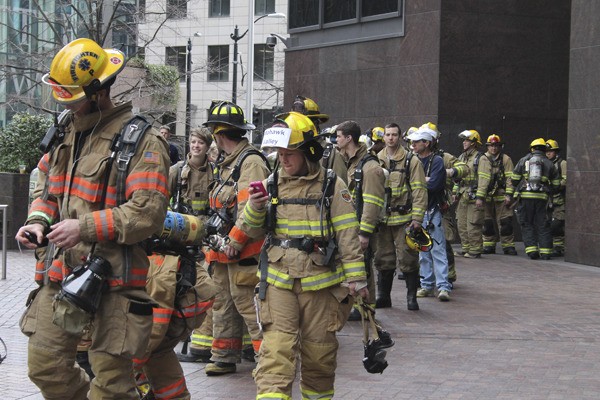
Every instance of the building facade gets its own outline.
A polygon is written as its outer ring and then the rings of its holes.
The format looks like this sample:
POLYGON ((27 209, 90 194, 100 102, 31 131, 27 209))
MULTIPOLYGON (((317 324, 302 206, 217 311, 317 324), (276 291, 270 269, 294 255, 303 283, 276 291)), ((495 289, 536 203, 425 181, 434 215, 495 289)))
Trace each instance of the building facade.
MULTIPOLYGON (((171 124, 178 136, 184 135, 187 98, 186 76, 187 70, 187 55, 191 53, 190 86, 190 127, 195 127, 206 121, 208 109, 212 100, 231 100, 235 96, 237 104, 247 111, 246 101, 248 89, 247 68, 249 36, 247 32, 249 20, 249 2, 236 2, 229 0, 194 0, 188 1, 166 0, 166 4, 162 2, 146 2, 146 19, 139 27, 139 46, 156 33, 151 43, 145 46, 145 61, 150 64, 164 64, 176 66, 181 73, 180 88, 180 100, 172 115, 165 117, 163 123, 171 124), (164 10, 166 6, 169 16, 166 21, 152 20, 153 12, 164 10), (237 41, 237 56, 233 51, 237 41), (157 33, 158 24, 162 25, 157 33), (191 51, 187 50, 190 43, 191 51)), ((253 102, 256 112, 252 115, 246 115, 247 119, 260 123, 267 120, 272 111, 283 104, 284 47, 281 43, 273 47, 266 45, 266 38, 271 33, 284 35, 288 27, 284 18, 264 17, 269 14, 280 13, 282 17, 287 9, 287 1, 277 0, 256 0, 253 12, 254 27, 254 69, 253 102)))

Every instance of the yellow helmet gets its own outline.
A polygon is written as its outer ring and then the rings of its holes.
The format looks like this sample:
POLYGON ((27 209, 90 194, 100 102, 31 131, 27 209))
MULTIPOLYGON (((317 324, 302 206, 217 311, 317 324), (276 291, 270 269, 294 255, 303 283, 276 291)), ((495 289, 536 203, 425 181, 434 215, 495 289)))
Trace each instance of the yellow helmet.
POLYGON ((496 134, 491 134, 493 135, 488 136, 487 140, 486 145, 498 144, 502 145, 504 144, 501 140, 500 136, 496 134))
POLYGON ((426 252, 431 250, 432 246, 432 241, 431 237, 425 228, 421 227, 416 229, 411 229, 410 227, 406 227, 405 232, 405 239, 407 244, 409 248, 417 251, 421 251, 426 252))
POLYGON ((409 141, 409 139, 407 139, 409 135, 417 131, 419 128, 413 126, 409 128, 408 129, 402 136, 405 141, 409 141))
POLYGON ((384 136, 385 131, 384 128, 380 127, 376 127, 371 130, 372 141, 374 142, 378 141, 382 141, 384 136))
POLYGON ((42 76, 42 81, 52 87, 53 97, 59 104, 70 104, 81 100, 86 96, 90 97, 100 89, 102 85, 118 74, 125 67, 125 56, 121 51, 114 49, 104 49, 91 39, 81 38, 73 41, 64 46, 53 59, 50 68, 50 72, 42 76))
POLYGON ((560 148, 557 141, 552 139, 548 139, 547 141, 546 139, 546 149, 549 150, 559 151, 560 149, 560 148))
POLYGON ((462 132, 461 132, 458 136, 464 140, 469 140, 473 142, 475 142, 480 145, 482 144, 481 139, 479 133, 475 130, 466 130, 462 132))
POLYGON ((264 131, 261 148, 268 147, 272 147, 302 150, 309 161, 317 161, 323 156, 323 148, 317 140, 319 135, 313 121, 305 115, 301 113, 292 111, 292 112, 277 115, 274 126, 264 131), (283 126, 284 130, 280 130, 283 126))
POLYGON ((309 98, 303 96, 297 95, 295 99, 292 107, 292 111, 298 112, 303 114, 309 117, 314 122, 320 123, 324 123, 329 120, 329 116, 326 114, 322 114, 319 110, 319 108, 315 101, 309 98))
POLYGON ((435 133, 434 138, 434 139, 439 140, 439 138, 441 134, 442 133, 438 130, 437 125, 431 122, 428 122, 424 124, 418 129, 423 128, 427 128, 434 132, 435 133))
POLYGON ((546 147, 546 143, 544 139, 542 138, 538 138, 534 140, 533 140, 530 145, 530 149, 532 149, 535 147, 546 147))

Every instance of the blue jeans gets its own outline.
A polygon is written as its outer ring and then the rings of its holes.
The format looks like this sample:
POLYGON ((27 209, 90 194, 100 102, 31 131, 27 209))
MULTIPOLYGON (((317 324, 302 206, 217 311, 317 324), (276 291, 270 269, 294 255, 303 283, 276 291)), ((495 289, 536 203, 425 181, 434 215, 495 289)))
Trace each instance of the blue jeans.
POLYGON ((438 207, 427 211, 424 218, 423 226, 427 228, 433 243, 432 249, 428 252, 420 252, 419 257, 421 281, 421 287, 428 290, 432 290, 435 284, 438 290, 442 290, 451 291, 451 285, 448 280, 448 262, 446 252, 446 245, 445 234, 442 225, 442 215, 438 207))

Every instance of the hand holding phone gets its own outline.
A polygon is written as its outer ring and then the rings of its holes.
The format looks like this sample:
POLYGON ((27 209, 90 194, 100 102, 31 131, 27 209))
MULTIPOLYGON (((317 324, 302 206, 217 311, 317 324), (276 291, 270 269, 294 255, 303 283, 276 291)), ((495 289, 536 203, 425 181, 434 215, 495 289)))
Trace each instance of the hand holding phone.
POLYGON ((253 192, 256 193, 261 193, 261 196, 267 196, 268 194, 262 182, 260 181, 254 181, 250 183, 250 187, 253 188, 253 192))
POLYGON ((44 247, 48 245, 48 238, 44 237, 41 244, 39 243, 35 234, 31 232, 25 230, 24 234, 30 243, 34 244, 39 247, 44 247))

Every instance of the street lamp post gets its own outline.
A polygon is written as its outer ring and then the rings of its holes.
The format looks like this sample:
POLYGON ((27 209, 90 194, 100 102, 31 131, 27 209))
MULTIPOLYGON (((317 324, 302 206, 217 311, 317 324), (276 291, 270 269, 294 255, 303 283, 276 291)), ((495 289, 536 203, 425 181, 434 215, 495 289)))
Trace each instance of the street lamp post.
POLYGON ((239 26, 235 25, 234 32, 233 34, 230 34, 230 38, 234 41, 233 54, 233 75, 232 98, 232 102, 237 105, 237 76, 238 54, 238 41, 244 37, 248 31, 244 32, 240 37, 238 27, 239 26))
MULTIPOLYGON (((188 147, 190 130, 191 126, 191 89, 192 67, 192 41, 190 36, 187 43, 186 62, 186 105, 185 126, 184 149, 184 160, 187 159, 188 147)), ((193 35, 195 37, 199 37, 203 35, 196 31, 193 35)))
POLYGON ((184 153, 184 160, 187 160, 189 138, 191 121, 191 73, 192 59, 191 61, 192 53, 192 43, 190 37, 187 44, 186 74, 186 105, 185 128, 184 153))
MULTIPOLYGON (((237 24, 234 29, 234 33, 230 34, 230 38, 234 41, 233 54, 233 72, 232 95, 232 102, 237 104, 237 76, 238 54, 238 41, 245 37, 248 33, 253 31, 253 24, 263 18, 270 17, 274 17, 285 18, 285 14, 279 13, 272 13, 263 15, 253 20, 252 19, 254 14, 253 11, 249 13, 249 28, 240 36, 237 24)), ((252 71, 252 75, 247 76, 253 76, 253 42, 249 47, 248 64, 248 70, 252 71)), ((246 115, 248 116, 252 109, 246 111, 246 115)), ((251 5, 251 10, 254 10, 254 5, 251 5)), ((254 37, 251 32, 250 38, 254 37)))
POLYGON ((247 64, 248 62, 247 71, 247 86, 246 117, 250 119, 253 114, 253 98, 254 64, 254 37, 253 32, 254 24, 261 19, 268 17, 283 18, 287 16, 282 13, 272 13, 263 15, 253 20, 254 10, 254 0, 249 0, 249 16, 248 23, 249 27, 247 31, 249 36, 248 43, 248 49, 247 64))

